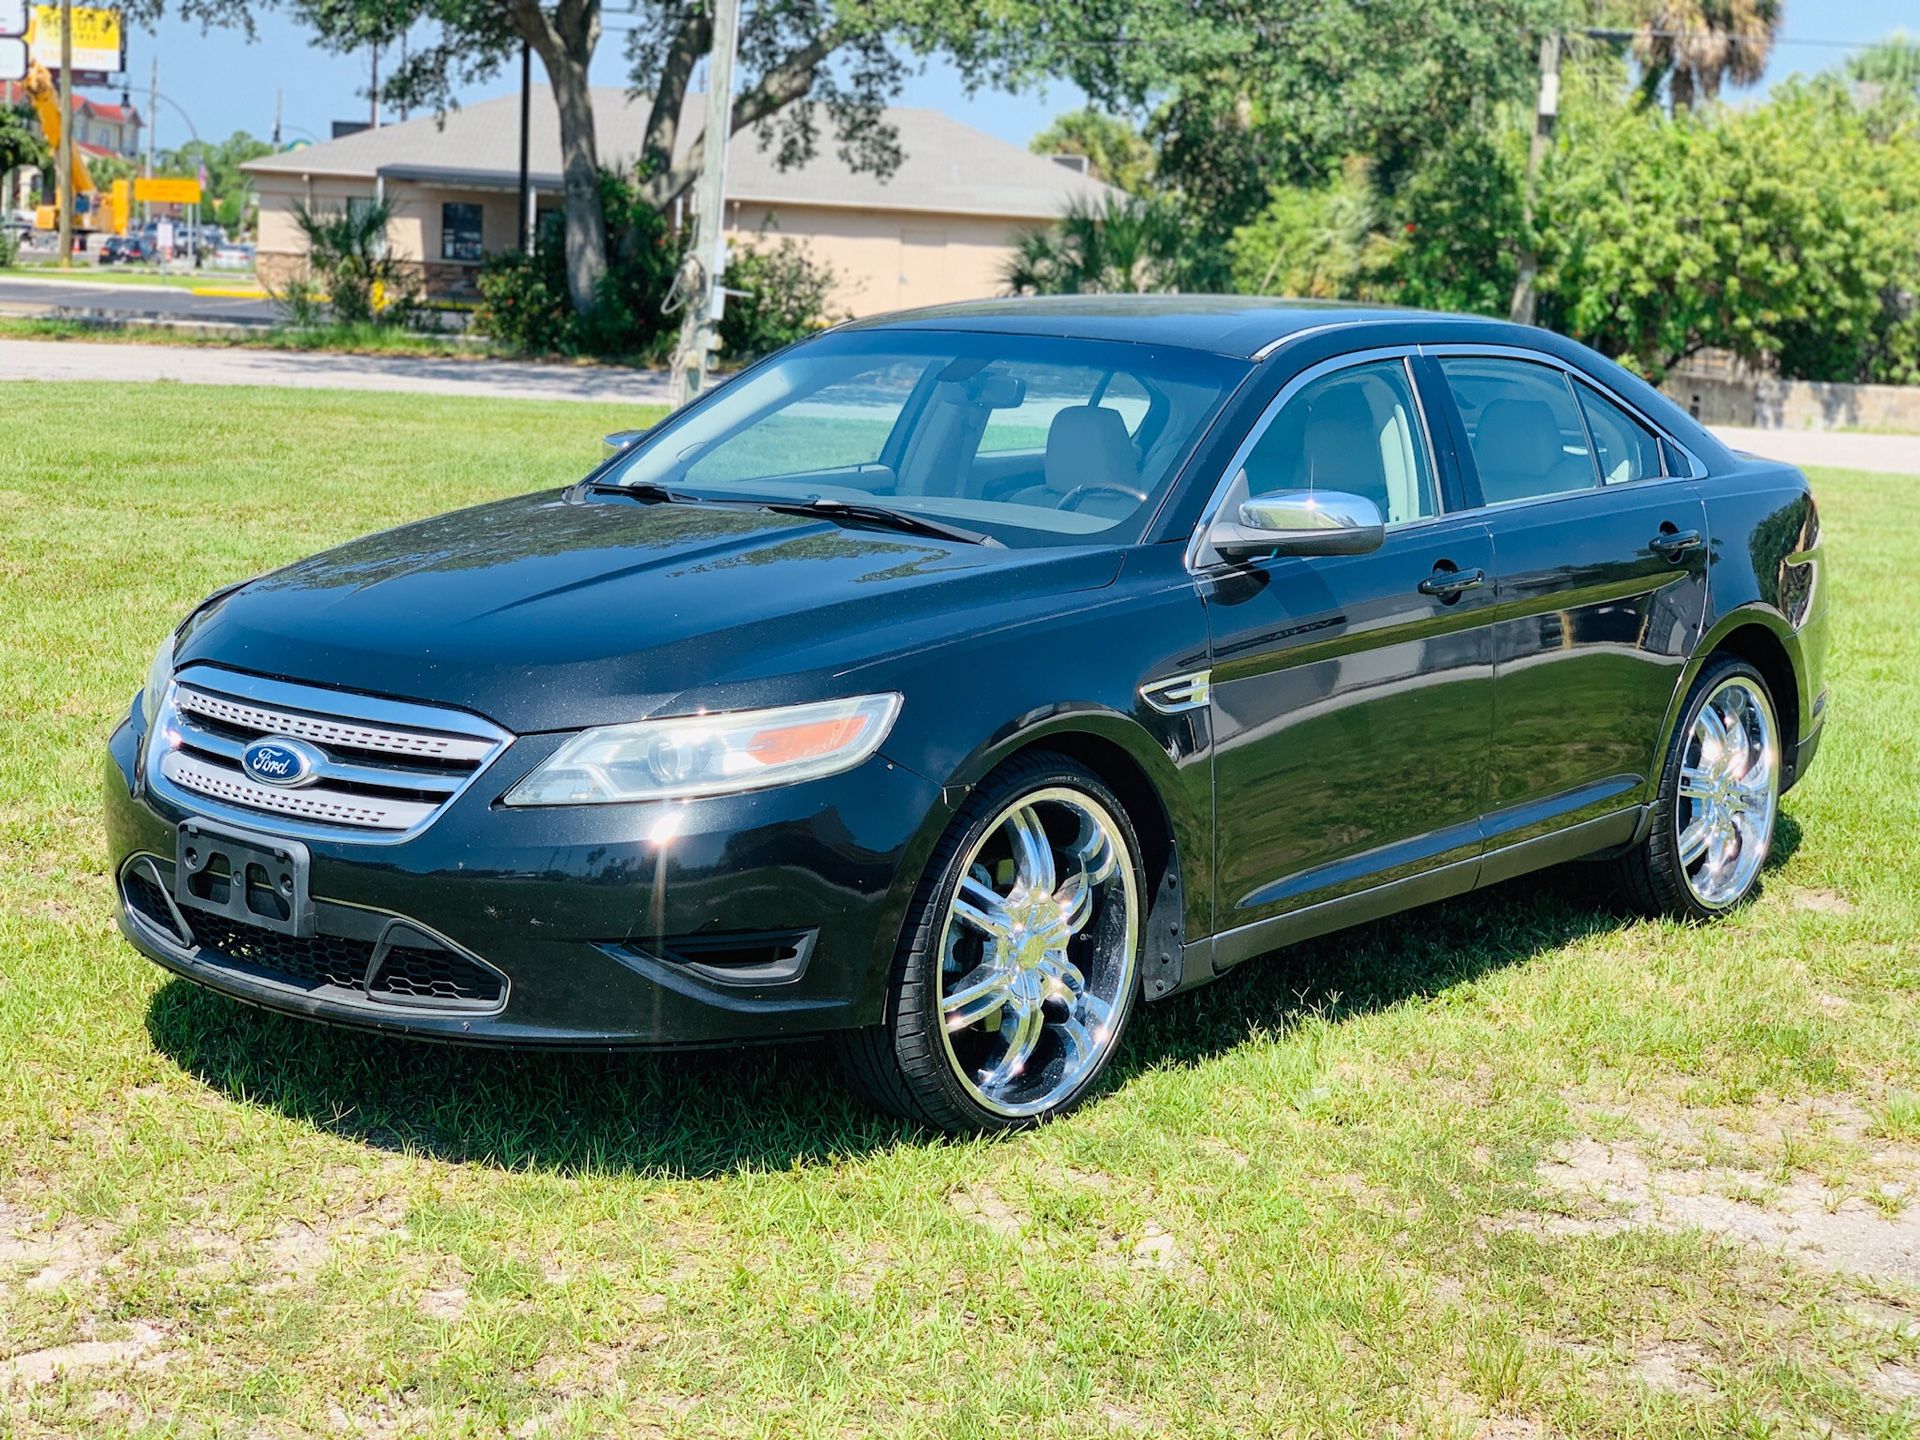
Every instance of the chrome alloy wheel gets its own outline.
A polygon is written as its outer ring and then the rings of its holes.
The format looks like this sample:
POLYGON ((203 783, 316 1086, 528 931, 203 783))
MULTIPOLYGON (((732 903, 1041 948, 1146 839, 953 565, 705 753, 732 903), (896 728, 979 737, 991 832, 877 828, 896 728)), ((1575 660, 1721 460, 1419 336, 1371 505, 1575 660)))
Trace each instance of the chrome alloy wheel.
POLYGON ((1101 1064, 1112 1047, 1135 979, 1140 910, 1134 858, 1122 827, 1099 801, 1079 790, 1061 785, 1021 795, 1000 811, 968 855, 940 935, 940 1014, 948 1058, 973 1100, 999 1116, 1039 1115, 1074 1093, 1101 1064))
POLYGON ((1777 811, 1780 760, 1775 719, 1769 699, 1752 680, 1737 674, 1713 689, 1697 714, 1683 757, 1675 815, 1678 857, 1689 889, 1702 906, 1715 910, 1733 904, 1748 891, 1768 853, 1777 811))

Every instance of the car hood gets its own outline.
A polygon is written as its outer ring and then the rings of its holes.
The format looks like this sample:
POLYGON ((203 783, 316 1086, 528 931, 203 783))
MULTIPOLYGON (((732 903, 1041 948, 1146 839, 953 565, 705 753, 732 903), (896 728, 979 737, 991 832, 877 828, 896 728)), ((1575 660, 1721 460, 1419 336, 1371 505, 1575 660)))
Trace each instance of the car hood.
POLYGON ((353 541, 237 587, 198 613, 179 643, 178 665, 210 662, 272 677, 459 706, 523 734, 641 718, 692 690, 701 705, 753 705, 846 692, 861 682, 834 678, 948 638, 1058 610, 1065 596, 1111 584, 1122 556, 1119 548, 1004 549, 741 508, 640 502, 615 496, 573 500, 564 493, 522 497, 449 514, 353 541))

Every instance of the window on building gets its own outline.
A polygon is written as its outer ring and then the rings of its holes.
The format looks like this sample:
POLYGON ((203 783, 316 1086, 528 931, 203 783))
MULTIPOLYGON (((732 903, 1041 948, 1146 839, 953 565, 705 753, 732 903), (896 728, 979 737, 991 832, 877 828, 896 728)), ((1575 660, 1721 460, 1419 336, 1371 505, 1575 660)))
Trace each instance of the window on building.
POLYGON ((465 263, 479 263, 483 258, 482 221, 482 205, 470 203, 447 203, 442 206, 441 256, 443 260, 465 263))

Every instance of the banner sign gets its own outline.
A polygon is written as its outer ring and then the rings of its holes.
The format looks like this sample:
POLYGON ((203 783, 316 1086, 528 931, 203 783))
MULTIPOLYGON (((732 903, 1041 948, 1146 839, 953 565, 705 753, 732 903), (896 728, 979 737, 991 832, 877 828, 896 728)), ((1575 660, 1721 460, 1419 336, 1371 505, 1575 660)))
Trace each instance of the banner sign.
POLYGON ((199 181, 192 178, 136 177, 133 183, 133 196, 136 201, 159 204, 196 204, 202 199, 202 188, 199 181))
MULTIPOLYGON (((119 10, 75 7, 72 12, 72 58, 76 81, 82 75, 103 77, 124 72, 126 36, 119 10)), ((61 62, 61 6, 40 4, 34 6, 28 31, 32 59, 56 73, 61 62)))

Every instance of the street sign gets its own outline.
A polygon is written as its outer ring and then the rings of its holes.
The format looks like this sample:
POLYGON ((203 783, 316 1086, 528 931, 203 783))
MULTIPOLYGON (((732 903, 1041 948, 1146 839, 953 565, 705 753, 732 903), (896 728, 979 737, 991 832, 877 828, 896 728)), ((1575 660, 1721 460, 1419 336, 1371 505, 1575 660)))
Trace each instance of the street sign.
POLYGON ((27 30, 27 7, 26 0, 0 0, 0 36, 13 36, 24 35, 27 30))
POLYGON ((12 37, 0 37, 0 82, 25 80, 28 68, 28 50, 24 40, 12 37))
POLYGON ((160 204, 198 204, 202 197, 202 186, 196 178, 136 177, 133 183, 133 196, 136 201, 160 204))
MULTIPOLYGON (((72 10, 72 62, 77 82, 82 74, 100 77, 125 71, 126 37, 119 10, 76 7, 72 10)), ((33 57, 50 71, 57 72, 61 63, 61 6, 40 4, 33 6, 32 24, 29 28, 33 57)))

